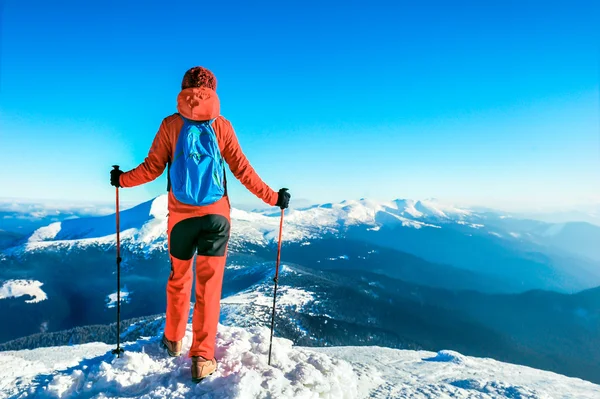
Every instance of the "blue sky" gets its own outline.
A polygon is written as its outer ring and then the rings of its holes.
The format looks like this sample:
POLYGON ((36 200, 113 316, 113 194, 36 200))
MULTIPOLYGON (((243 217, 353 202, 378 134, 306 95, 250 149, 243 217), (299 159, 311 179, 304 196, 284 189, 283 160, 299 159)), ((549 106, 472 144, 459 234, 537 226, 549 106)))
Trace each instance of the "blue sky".
MULTIPOLYGON (((600 200, 599 3, 595 2, 392 2, 359 1, 331 2, 157 2, 77 1, 55 2, 4 0, 1 19, 0 92, 0 197, 110 201, 115 193, 107 181, 111 164, 118 163, 125 171, 142 162, 162 119, 175 111, 175 100, 184 71, 198 64, 209 68, 217 75, 222 114, 232 122, 245 153, 264 180, 274 188, 289 187, 294 198, 328 202, 365 197, 380 199, 433 197, 499 207, 566 205, 600 200)), ((165 174, 154 182, 122 193, 124 199, 138 203, 165 192, 165 174)), ((260 204, 236 182, 229 187, 234 204, 260 204)))

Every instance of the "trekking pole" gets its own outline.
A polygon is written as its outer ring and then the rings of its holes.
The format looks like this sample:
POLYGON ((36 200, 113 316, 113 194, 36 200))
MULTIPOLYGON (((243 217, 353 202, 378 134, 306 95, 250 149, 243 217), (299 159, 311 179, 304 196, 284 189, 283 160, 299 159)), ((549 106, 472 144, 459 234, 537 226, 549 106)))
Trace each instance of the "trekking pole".
POLYGON ((281 215, 279 232, 278 249, 277 253, 276 272, 274 279, 274 293, 272 314, 271 331, 269 351, 268 364, 269 366, 271 363, 271 359, 272 345, 274 326, 276 306, 276 296, 278 284, 278 278, 280 262, 282 241, 282 237, 284 214, 284 209, 281 210, 281 215))
MULTIPOLYGON (((116 259, 117 267, 117 348, 112 351, 113 354, 117 354, 117 357, 120 358, 120 354, 123 353, 123 349, 120 346, 120 284, 120 266, 121 262, 120 249, 120 228, 119 205, 119 188, 117 185, 116 190, 116 239, 117 247, 116 245, 117 253, 116 259)), ((114 170, 119 170, 119 165, 113 165, 114 170)))

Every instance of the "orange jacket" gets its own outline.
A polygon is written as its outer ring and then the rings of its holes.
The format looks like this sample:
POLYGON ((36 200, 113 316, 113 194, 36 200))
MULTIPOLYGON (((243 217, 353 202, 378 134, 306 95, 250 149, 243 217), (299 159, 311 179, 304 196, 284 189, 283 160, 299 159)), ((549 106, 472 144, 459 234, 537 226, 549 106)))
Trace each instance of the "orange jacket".
MULTIPOLYGON (((216 118, 213 124, 220 150, 232 173, 248 190, 268 204, 274 206, 278 198, 278 194, 266 184, 261 179, 251 165, 241 149, 231 123, 220 115, 220 103, 216 92, 207 88, 190 88, 180 91, 177 100, 177 108, 180 114, 191 120, 208 120, 216 118)), ((177 113, 164 118, 148 154, 143 163, 120 176, 120 187, 132 187, 152 181, 161 175, 174 154, 176 143, 183 124, 182 118, 177 113)), ((187 214, 185 216, 212 214, 229 214, 229 199, 225 197, 213 204, 205 206, 192 206, 179 202, 170 191, 169 196, 169 213, 187 214)))

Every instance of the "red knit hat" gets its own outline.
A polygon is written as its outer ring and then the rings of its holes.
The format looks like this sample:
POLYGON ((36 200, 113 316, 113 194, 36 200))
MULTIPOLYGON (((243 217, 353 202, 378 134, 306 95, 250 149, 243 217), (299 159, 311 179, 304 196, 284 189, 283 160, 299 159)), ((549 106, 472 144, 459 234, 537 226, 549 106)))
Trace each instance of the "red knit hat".
POLYGON ((186 72, 183 78, 182 85, 182 90, 185 89, 195 87, 205 87, 214 90, 216 90, 217 83, 216 78, 213 73, 209 70, 201 66, 197 66, 190 69, 186 72))

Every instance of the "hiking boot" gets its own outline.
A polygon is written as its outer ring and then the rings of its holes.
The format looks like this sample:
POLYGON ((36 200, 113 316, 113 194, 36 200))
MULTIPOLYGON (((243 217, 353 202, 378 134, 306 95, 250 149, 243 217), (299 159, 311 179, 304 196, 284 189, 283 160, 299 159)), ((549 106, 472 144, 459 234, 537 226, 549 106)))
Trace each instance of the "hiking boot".
POLYGON ((172 341, 168 340, 163 334, 162 342, 163 346, 167 349, 168 354, 173 357, 177 357, 181 355, 182 347, 182 340, 178 341, 172 341))
POLYGON ((215 372, 217 367, 217 363, 215 359, 208 360, 200 356, 192 356, 192 367, 191 365, 192 381, 195 383, 202 381, 202 380, 215 372))

